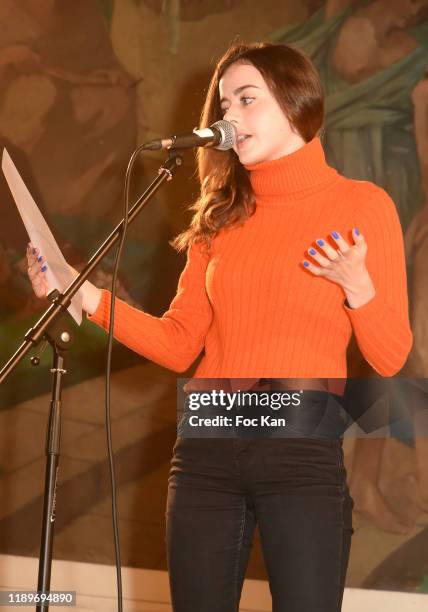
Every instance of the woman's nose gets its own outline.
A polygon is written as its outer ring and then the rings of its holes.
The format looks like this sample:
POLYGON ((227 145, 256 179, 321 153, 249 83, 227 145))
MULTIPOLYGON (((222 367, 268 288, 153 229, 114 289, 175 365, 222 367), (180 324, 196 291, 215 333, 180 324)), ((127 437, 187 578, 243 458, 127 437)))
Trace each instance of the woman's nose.
POLYGON ((238 122, 238 115, 235 109, 230 108, 223 114, 223 119, 235 125, 235 127, 237 126, 238 122))

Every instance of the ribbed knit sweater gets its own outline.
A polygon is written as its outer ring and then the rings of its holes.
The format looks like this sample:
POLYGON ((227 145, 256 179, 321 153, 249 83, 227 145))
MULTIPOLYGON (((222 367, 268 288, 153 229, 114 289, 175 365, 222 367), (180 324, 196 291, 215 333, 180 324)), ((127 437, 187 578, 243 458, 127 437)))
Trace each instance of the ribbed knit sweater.
MULTIPOLYGON (((347 179, 327 164, 320 139, 316 137, 297 151, 278 159, 247 166, 256 200, 256 212, 239 228, 224 228, 214 237, 210 254, 204 254, 197 242, 187 250, 187 261, 179 279, 177 292, 164 316, 156 317, 116 299, 114 336, 117 340, 148 359, 177 372, 185 372, 204 349, 204 354, 194 374, 194 378, 251 378, 256 380, 261 377, 347 378, 346 350, 353 331, 364 358, 381 376, 392 376, 402 368, 412 345, 412 334, 409 323, 406 273, 402 230, 394 202, 383 189, 370 182, 347 179), (336 230, 352 245, 352 227, 358 227, 367 243, 366 265, 377 293, 369 302, 355 309, 346 306, 344 289, 338 284, 313 274, 302 265, 310 245, 317 249, 316 240, 322 238, 336 245, 329 235, 336 230)), ((100 304, 90 320, 108 330, 111 292, 103 290, 100 304)))

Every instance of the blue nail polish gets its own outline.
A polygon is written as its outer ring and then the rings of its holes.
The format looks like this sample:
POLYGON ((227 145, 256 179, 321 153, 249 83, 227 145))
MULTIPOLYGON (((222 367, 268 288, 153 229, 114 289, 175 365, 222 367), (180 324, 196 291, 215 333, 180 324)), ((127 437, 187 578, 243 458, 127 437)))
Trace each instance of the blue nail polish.
POLYGON ((355 228, 355 231, 356 235, 359 235, 360 233, 359 229, 357 228, 355 228))
POLYGON ((45 264, 41 269, 42 272, 45 272, 47 270, 47 266, 45 264))
POLYGON ((316 250, 312 248, 310 250, 309 248, 309 252, 311 255, 315 255, 316 254, 316 250))
POLYGON ((40 257, 37 257, 37 261, 39 261, 39 263, 42 259, 42 256, 38 256, 40 257))
POLYGON ((335 230, 333 233, 332 231, 332 236, 336 239, 340 238, 339 237, 339 235, 335 230))
POLYGON ((309 266, 309 262, 305 260, 303 263, 304 266, 307 267, 309 266))
POLYGON ((319 246, 323 246, 324 245, 324 241, 321 239, 320 239, 316 241, 319 246))

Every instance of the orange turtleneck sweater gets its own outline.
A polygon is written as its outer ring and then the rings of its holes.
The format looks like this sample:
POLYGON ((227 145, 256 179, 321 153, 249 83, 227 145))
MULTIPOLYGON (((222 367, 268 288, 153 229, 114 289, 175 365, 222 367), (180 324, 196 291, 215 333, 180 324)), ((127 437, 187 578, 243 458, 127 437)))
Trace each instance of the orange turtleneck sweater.
MULTIPOLYGON (((394 203, 384 190, 370 182, 347 179, 327 164, 319 137, 315 138, 297 151, 280 159, 247 166, 257 205, 255 214, 239 228, 223 228, 214 239, 210 255, 204 254, 196 243, 188 249, 186 264, 180 276, 176 295, 162 317, 156 317, 116 299, 114 336, 117 340, 148 359, 177 372, 185 372, 205 348, 205 353, 194 374, 195 378, 347 378, 346 349, 353 332, 364 357, 381 376, 392 376, 402 368, 412 345, 412 333, 409 325, 406 274, 402 230, 394 203), (308 257, 306 250, 319 238, 327 238, 332 231, 337 231, 352 245, 352 227, 359 227, 368 245, 366 265, 376 290, 375 297, 357 309, 346 307, 344 290, 337 284, 314 275, 303 267, 302 260, 308 257)), ((99 307, 88 319, 108 330, 111 292, 103 289, 99 307)))

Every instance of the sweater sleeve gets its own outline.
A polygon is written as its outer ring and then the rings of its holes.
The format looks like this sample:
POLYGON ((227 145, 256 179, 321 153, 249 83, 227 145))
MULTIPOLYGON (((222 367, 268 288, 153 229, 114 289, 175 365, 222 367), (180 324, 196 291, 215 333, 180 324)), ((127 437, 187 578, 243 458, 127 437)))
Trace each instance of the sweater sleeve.
POLYGON ((367 198, 356 211, 356 224, 365 238, 367 245, 366 266, 374 284, 376 294, 369 302, 355 309, 344 304, 344 308, 350 320, 359 347, 367 362, 382 376, 393 376, 403 367, 412 346, 413 337, 409 321, 407 287, 406 269, 402 228, 394 202, 384 190, 377 186, 370 184, 374 190, 374 194, 367 194, 367 198))
MULTIPOLYGON (((203 348, 206 334, 212 321, 212 310, 205 286, 205 274, 209 256, 203 253, 199 244, 194 243, 188 248, 186 264, 179 278, 177 292, 168 309, 161 317, 153 316, 139 309, 132 307, 122 300, 115 298, 114 337, 133 351, 162 366, 178 372, 185 372, 197 357, 203 348)), ((109 327, 111 292, 103 289, 101 300, 95 312, 86 318, 108 331, 109 327)))

